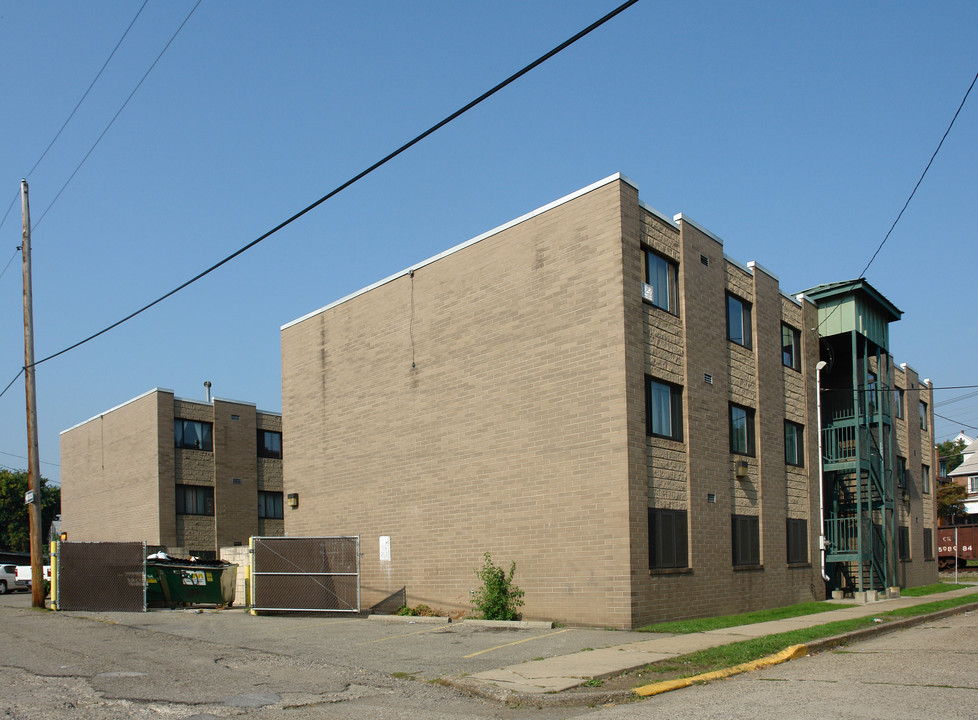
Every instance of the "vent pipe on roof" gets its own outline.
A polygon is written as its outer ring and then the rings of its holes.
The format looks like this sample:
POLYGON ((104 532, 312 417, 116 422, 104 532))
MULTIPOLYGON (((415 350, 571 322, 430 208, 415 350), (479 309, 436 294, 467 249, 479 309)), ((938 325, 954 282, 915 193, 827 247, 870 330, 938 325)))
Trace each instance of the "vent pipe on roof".
POLYGON ((204 382, 205 394, 205 398, 206 402, 210 403, 212 399, 211 396, 211 390, 212 384, 209 380, 204 382))

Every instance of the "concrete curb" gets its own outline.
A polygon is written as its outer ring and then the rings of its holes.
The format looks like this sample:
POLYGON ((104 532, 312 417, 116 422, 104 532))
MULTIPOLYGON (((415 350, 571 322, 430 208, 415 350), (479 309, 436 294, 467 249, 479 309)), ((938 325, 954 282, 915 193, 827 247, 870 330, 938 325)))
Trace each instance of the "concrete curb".
POLYGON ((386 615, 372 615, 366 616, 369 621, 381 621, 393 623, 420 624, 447 624, 452 622, 450 618, 446 617, 416 616, 386 615))
POLYGON ((662 682, 636 689, 586 692, 578 691, 540 694, 520 692, 466 679, 446 679, 445 684, 465 693, 511 706, 544 708, 550 707, 590 705, 631 702, 656 694, 689 686, 697 682, 706 682, 764 667, 859 641, 890 632, 972 611, 978 611, 978 601, 935 612, 892 621, 834 636, 814 640, 805 645, 792 646, 781 653, 737 666, 694 677, 662 682), (645 688, 672 685, 649 695, 640 696, 636 691, 645 688), (797 654, 785 659, 774 659, 794 648, 797 654), (757 667, 745 668, 752 665, 757 667))
POLYGON ((720 679, 739 674, 778 664, 807 655, 809 650, 806 645, 793 645, 776 654, 764 657, 735 666, 695 676, 649 684, 632 690, 636 694, 642 697, 648 697, 695 684, 720 679))
POLYGON ((507 628, 518 629, 552 629, 555 624, 551 621, 511 621, 493 620, 471 619, 461 619, 463 620, 457 621, 469 626, 507 628))

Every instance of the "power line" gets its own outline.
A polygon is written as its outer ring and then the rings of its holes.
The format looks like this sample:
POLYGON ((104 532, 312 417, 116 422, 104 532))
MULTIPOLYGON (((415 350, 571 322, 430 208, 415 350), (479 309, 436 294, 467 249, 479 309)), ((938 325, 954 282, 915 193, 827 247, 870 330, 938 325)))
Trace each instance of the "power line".
POLYGON ((967 428, 975 430, 978 430, 978 427, 957 421, 955 420, 939 414, 935 412, 934 415, 946 421, 953 423, 958 426, 962 425, 967 428))
POLYGON ((132 319, 211 273, 279 231, 379 168, 498 92, 635 4, 639 0, 628 0, 615 9, 479 96, 359 173, 341 184, 311 204, 226 257, 165 294, 103 329, 53 354, 36 361, 34 366, 44 363, 91 341, 132 319))
MULTIPOLYGON (((865 279, 865 274, 889 238, 911 201, 923 180, 951 130, 972 89, 978 80, 978 72, 974 77, 940 141, 905 203, 893 223, 867 264, 859 274, 859 278, 850 282, 852 286, 865 279)), ((818 335, 821 328, 840 306, 836 304, 815 329, 818 335)))
POLYGON ((20 251, 20 247, 17 247, 12 255, 10 259, 2 271, 0 271, 0 280, 3 276, 4 275, 19 251, 20 251))
POLYGON ((890 236, 915 194, 941 148, 944 141, 950 132, 973 87, 978 79, 978 74, 977 72, 950 122, 950 123, 921 175, 900 212, 894 221, 891 227, 867 264, 860 274, 863 278, 866 272, 875 259, 890 236))
MULTIPOLYGON (((4 455, 20 459, 27 460, 28 458, 18 455, 4 451, 0 451, 0 455, 4 455)), ((44 461, 40 461, 38 462, 56 467, 60 467, 61 464, 44 461)))
MULTIPOLYGON (((78 110, 100 77, 147 4, 149 0, 144 0, 142 5, 90 84, 59 130, 30 170, 24 177, 29 178, 58 139, 78 110)), ((14 196, 3 218, 0 222, 1 229, 20 195, 19 190, 14 196)))
POLYGON ((52 201, 33 225, 33 229, 36 229, 70 183, 130 101, 188 21, 203 0, 198 0, 156 58, 99 136, 61 188, 52 201))

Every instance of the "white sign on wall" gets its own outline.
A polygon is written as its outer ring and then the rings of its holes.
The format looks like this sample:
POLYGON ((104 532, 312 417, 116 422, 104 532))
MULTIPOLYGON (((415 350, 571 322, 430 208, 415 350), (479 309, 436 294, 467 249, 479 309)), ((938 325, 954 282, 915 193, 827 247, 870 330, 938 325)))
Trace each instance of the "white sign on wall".
POLYGON ((391 561, 391 543, 390 536, 380 536, 379 541, 380 561, 391 561))

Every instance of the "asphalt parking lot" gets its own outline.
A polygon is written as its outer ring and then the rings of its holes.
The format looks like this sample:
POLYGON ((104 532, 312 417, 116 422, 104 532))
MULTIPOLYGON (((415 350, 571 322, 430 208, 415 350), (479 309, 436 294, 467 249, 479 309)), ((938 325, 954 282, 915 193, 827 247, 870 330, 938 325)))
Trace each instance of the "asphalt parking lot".
MULTIPOLYGON (((61 614, 191 639, 389 674, 401 674, 427 680, 443 677, 456 677, 533 660, 656 638, 652 634, 600 629, 559 627, 546 629, 483 627, 461 622, 446 624, 427 624, 422 618, 415 621, 374 619, 357 616, 326 616, 318 614, 274 614, 252 615, 246 610, 236 608, 223 610, 201 609, 152 609, 145 613, 66 612, 61 614)), ((0 606, 30 607, 30 593, 0 595, 0 606)))

